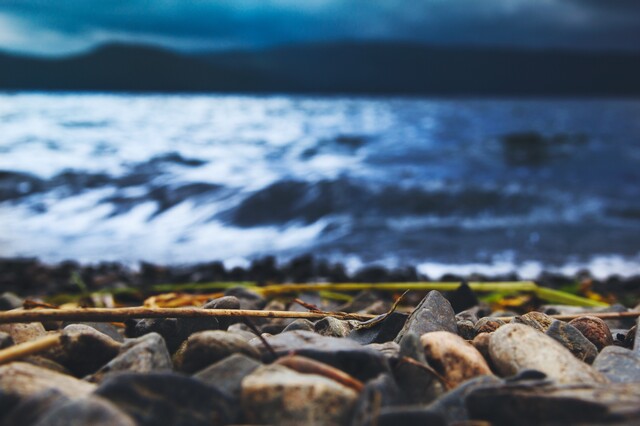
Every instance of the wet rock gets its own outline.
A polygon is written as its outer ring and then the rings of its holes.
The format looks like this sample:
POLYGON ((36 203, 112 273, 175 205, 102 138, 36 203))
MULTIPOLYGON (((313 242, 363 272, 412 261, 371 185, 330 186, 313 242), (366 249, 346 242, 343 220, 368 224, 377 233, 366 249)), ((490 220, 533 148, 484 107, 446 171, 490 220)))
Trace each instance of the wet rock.
POLYGON ((70 399, 57 389, 53 388, 37 393, 22 400, 18 403, 14 403, 6 416, 3 419, 0 413, 0 424, 8 425, 32 426, 49 410, 70 400, 70 399))
POLYGON ((145 426, 171 425, 176 426, 199 425, 224 425, 233 421, 234 411, 223 392, 194 378, 171 373, 150 373, 146 374, 128 373, 110 376, 96 389, 95 394, 109 400, 121 410, 133 418, 138 425, 145 426))
POLYGON ((63 331, 61 335, 60 340, 64 354, 61 363, 77 376, 83 376, 92 373, 116 356, 119 352, 121 344, 117 342, 108 336, 87 325, 76 324, 67 326, 63 331))
POLYGON ((403 327, 409 315, 403 313, 393 312, 382 321, 370 327, 355 329, 348 335, 349 338, 363 345, 374 343, 382 343, 396 339, 395 338, 403 327))
POLYGON ((429 365, 435 369, 446 380, 446 386, 450 389, 457 387, 463 382, 475 377, 485 375, 491 375, 492 373, 489 367, 481 354, 469 343, 456 334, 444 331, 423 334, 420 339, 425 351, 425 356, 429 365))
POLYGON ((463 424, 472 418, 467 410, 466 401, 467 396, 475 390, 489 385, 493 385, 503 382, 494 376, 481 376, 470 380, 443 395, 431 404, 426 407, 425 411, 436 415, 444 420, 446 424, 463 424))
MULTIPOLYGON (((238 298, 234 296, 223 296, 223 297, 212 300, 203 305, 203 309, 231 309, 235 310, 240 309, 240 302, 238 298)), ((239 321, 239 319, 234 317, 218 317, 217 320, 219 324, 219 328, 222 330, 227 330, 230 325, 235 323, 239 321)))
POLYGON ((163 338, 158 333, 149 333, 137 339, 130 339, 121 346, 119 354, 94 374, 90 380, 93 382, 100 382, 108 375, 112 373, 125 372, 132 372, 141 373, 171 371, 173 367, 172 361, 163 338))
POLYGON ((393 376, 401 391, 401 399, 404 404, 410 404, 425 405, 430 403, 446 392, 445 386, 436 372, 426 364, 417 361, 412 358, 405 357, 399 359, 393 369, 393 376))
POLYGON ((614 346, 607 346, 598 355, 593 364, 594 368, 605 375, 611 381, 617 383, 640 383, 640 357, 630 350, 625 348, 614 346))
POLYGON ((458 335, 466 340, 473 340, 476 334, 474 327, 474 322, 467 320, 457 320, 458 335))
POLYGON ((474 330, 476 331, 476 334, 485 333, 492 333, 500 327, 506 324, 505 322, 497 318, 487 317, 483 317, 476 322, 474 326, 474 330))
POLYGON ((352 389, 327 378, 311 374, 302 374, 280 365, 261 366, 242 381, 242 406, 246 421, 250 423, 286 425, 306 425, 347 424, 351 415, 358 394, 352 389))
POLYGON ((36 424, 36 426, 135 426, 136 424, 131 418, 107 400, 92 395, 91 397, 81 398, 68 401, 53 408, 44 415, 36 424))
POLYGON ((420 341, 420 337, 414 333, 407 333, 403 338, 400 344, 400 348, 399 357, 407 357, 415 360, 425 365, 427 364, 424 352, 424 348, 420 341))
POLYGON ((234 287, 225 291, 225 296, 232 296, 236 297, 239 301, 241 309, 245 309, 258 310, 262 309, 267 305, 267 300, 258 294, 246 289, 246 288, 240 286, 238 287, 234 287))
MULTIPOLYGON (((303 331, 292 331, 273 336, 267 336, 266 339, 278 356, 286 355, 292 352, 296 354, 308 357, 333 366, 344 371, 362 381, 374 378, 380 374, 389 371, 388 362, 381 353, 370 348, 366 348, 349 339, 321 336, 315 333, 303 331)), ((264 360, 271 360, 271 354, 264 347, 260 339, 255 339, 249 342, 261 352, 264 360)))
POLYGON ((467 397, 467 405, 472 418, 482 419, 498 425, 581 424, 637 424, 640 420, 640 387, 634 384, 615 384, 601 385, 585 383, 584 384, 562 385, 549 384, 532 386, 515 383, 481 387, 475 390, 467 397))
POLYGON ((586 338, 578 329, 567 323, 558 320, 554 320, 545 333, 547 335, 560 343, 566 348, 578 359, 588 364, 592 363, 598 354, 598 351, 595 345, 586 338))
POLYGON ((301 330, 313 332, 315 329, 314 323, 308 320, 303 318, 299 318, 290 323, 283 331, 284 332, 299 330, 301 330))
POLYGON ((260 358, 260 352, 239 336, 229 332, 216 330, 198 332, 191 335, 174 356, 174 364, 179 371, 189 373, 193 373, 219 361, 233 354, 240 353, 255 358, 260 358))
POLYGON ((87 395, 93 391, 95 385, 81 381, 75 378, 46 369, 22 362, 15 362, 0 366, 0 388, 5 395, 12 395, 21 399, 29 397, 48 389, 57 389, 64 395, 70 397, 79 397, 87 395))
POLYGON ((588 340, 594 344, 598 351, 600 351, 605 347, 613 344, 613 340, 611 332, 606 323, 600 318, 589 316, 584 316, 571 320, 568 324, 574 327, 582 333, 588 340))
POLYGON ((534 369, 543 372, 551 379, 561 383, 604 383, 609 382, 606 378, 590 366, 575 358, 571 352, 555 340, 531 327, 520 324, 506 324, 491 334, 489 352, 493 365, 502 376, 512 376, 525 369, 534 369))
POLYGON ((243 354, 234 354, 196 373, 193 377, 215 386, 233 398, 239 403, 241 392, 241 383, 244 378, 263 364, 254 359, 243 354))
POLYGON ((379 414, 382 408, 396 404, 400 399, 400 391, 392 376, 386 374, 382 374, 374 379, 369 381, 361 392, 355 405, 354 412, 350 425, 353 426, 370 426, 379 425, 379 414))
POLYGON ((13 345, 14 343, 12 338, 10 334, 3 332, 0 331, 0 349, 3 349, 13 345))
POLYGON ((387 358, 394 359, 399 357, 400 347, 398 343, 391 341, 390 342, 380 343, 374 343, 366 345, 367 348, 373 349, 379 352, 387 358))
POLYGON ((525 324, 539 331, 544 333, 550 326, 554 319, 540 312, 533 311, 528 313, 521 316, 516 316, 513 321, 513 323, 525 324))
POLYGON ((332 317, 325 317, 315 323, 314 329, 316 333, 324 336, 339 337, 346 337, 351 332, 352 328, 351 324, 346 321, 342 321, 332 317))
POLYGON ((11 292, 5 292, 0 295, 0 311, 10 310, 19 308, 23 306, 23 299, 19 297, 15 294, 11 292))
POLYGON ((394 341, 399 342, 406 333, 411 332, 420 335, 430 332, 437 331, 447 331, 456 334, 458 332, 455 318, 455 314, 449 302, 439 292, 434 290, 429 292, 426 297, 422 300, 406 321, 405 325, 394 341))
POLYGON ((42 324, 38 322, 34 322, 32 323, 22 323, 4 324, 0 324, 0 332, 4 332, 10 335, 15 344, 19 344, 46 336, 46 331, 42 324))

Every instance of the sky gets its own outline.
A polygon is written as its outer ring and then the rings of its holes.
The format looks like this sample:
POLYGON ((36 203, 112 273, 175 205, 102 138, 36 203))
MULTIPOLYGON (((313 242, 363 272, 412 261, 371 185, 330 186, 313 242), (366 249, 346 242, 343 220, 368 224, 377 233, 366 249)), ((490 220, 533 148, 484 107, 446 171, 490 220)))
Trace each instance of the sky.
POLYGON ((362 41, 407 41, 440 45, 478 45, 526 48, 557 48, 640 51, 640 0, 54 0, 0 0, 0 50, 41 55, 65 55, 87 50, 104 43, 119 42, 152 44, 183 51, 212 51, 224 49, 250 49, 313 42, 362 41))

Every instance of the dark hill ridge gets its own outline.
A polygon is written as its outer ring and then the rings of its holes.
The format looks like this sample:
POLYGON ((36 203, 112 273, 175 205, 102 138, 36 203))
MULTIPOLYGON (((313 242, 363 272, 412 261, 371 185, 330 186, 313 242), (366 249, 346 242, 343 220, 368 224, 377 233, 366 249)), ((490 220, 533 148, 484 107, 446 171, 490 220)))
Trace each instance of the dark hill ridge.
POLYGON ((269 92, 302 93, 403 94, 449 96, 640 96, 640 54, 605 52, 550 51, 435 47, 412 44, 371 43, 365 44, 335 44, 283 47, 269 50, 225 52, 190 56, 144 46, 107 45, 86 54, 63 58, 48 59, 0 54, 0 90, 77 90, 155 92, 269 92))

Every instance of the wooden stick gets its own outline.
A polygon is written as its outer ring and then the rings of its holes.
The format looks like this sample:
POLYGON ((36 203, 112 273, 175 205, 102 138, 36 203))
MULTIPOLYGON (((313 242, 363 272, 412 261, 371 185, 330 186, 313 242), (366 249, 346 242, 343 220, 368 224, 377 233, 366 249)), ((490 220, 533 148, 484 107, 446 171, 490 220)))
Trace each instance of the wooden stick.
MULTIPOLYGON (((548 315, 549 317, 560 320, 565 321, 569 321, 581 317, 587 316, 596 317, 604 320, 607 319, 635 318, 640 317, 640 311, 628 311, 626 312, 587 312, 572 314, 568 314, 548 315)), ((495 318, 506 322, 510 322, 514 317, 497 317, 495 318)))
POLYGON ((0 364, 6 363, 12 361, 44 351, 59 344, 60 340, 60 334, 52 334, 33 341, 29 341, 18 344, 2 350, 0 350, 0 364))
POLYGON ((0 312, 0 323, 16 323, 35 322, 48 320, 55 321, 84 321, 107 322, 117 322, 129 319, 148 318, 198 318, 223 316, 228 317, 296 318, 319 319, 330 316, 340 319, 350 319, 364 321, 374 318, 375 315, 354 314, 339 312, 305 312, 228 309, 178 308, 156 308, 130 307, 128 308, 88 308, 66 309, 50 309, 16 310, 0 312))

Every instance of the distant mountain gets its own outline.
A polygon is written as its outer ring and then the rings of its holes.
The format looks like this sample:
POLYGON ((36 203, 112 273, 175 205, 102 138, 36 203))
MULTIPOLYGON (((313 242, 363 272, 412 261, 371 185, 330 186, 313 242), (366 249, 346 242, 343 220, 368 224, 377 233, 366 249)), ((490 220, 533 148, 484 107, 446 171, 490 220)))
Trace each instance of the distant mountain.
POLYGON ((397 43, 337 44, 296 46, 257 51, 222 52, 203 55, 186 55, 147 46, 108 45, 82 55, 62 58, 40 58, 0 54, 0 90, 72 90, 152 92, 267 92, 429 95, 438 96, 640 96, 640 54, 595 52, 518 50, 479 48, 453 48, 397 43))

